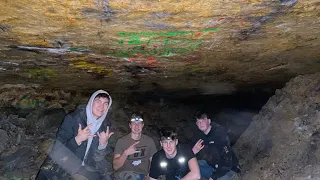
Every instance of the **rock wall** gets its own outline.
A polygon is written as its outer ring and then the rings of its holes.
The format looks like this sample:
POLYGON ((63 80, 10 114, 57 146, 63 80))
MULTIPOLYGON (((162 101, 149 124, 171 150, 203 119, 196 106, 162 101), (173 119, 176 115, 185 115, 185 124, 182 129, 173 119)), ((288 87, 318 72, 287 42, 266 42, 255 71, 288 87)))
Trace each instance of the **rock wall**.
POLYGON ((284 180, 288 179, 293 180, 320 179, 320 73, 311 75, 299 76, 288 82, 284 88, 276 91, 275 95, 273 95, 259 113, 254 117, 252 122, 248 129, 244 132, 235 145, 234 149, 238 156, 242 167, 242 178, 245 180, 284 180))
MULTIPOLYGON (((0 180, 30 180, 34 179, 39 168, 50 151, 54 143, 57 130, 65 115, 74 109, 77 105, 86 103, 89 96, 85 96, 80 93, 71 93, 62 91, 44 92, 36 87, 28 87, 22 85, 20 86, 7 86, 0 88, 0 159, 0 180)), ((169 126, 176 127, 181 132, 180 136, 180 140, 184 142, 191 138, 192 132, 196 127, 194 122, 191 118, 196 109, 180 104, 175 104, 168 102, 149 102, 143 105, 139 105, 135 103, 127 103, 128 97, 113 96, 113 102, 110 113, 112 121, 112 131, 116 132, 109 140, 109 145, 113 148, 117 139, 129 132, 128 121, 132 113, 141 110, 145 117, 144 133, 153 138, 158 148, 160 148, 158 134, 158 129, 164 126, 169 126)), ((106 158, 111 161, 113 154, 109 154, 106 158)))
MULTIPOLYGON (((59 90, 41 89, 39 86, 22 84, 0 86, 0 140, 0 180, 33 180, 39 168, 50 151, 55 140, 56 132, 66 113, 73 111, 75 107, 86 103, 91 94, 87 92, 59 90)), ((112 93, 113 101, 110 112, 113 126, 112 129, 115 133, 109 141, 109 145, 113 148, 117 139, 129 132, 128 121, 132 113, 140 110, 144 115, 145 123, 143 132, 153 138, 158 148, 160 148, 158 133, 159 128, 169 126, 177 128, 179 135, 179 141, 183 143, 189 142, 197 128, 193 116, 195 111, 199 109, 202 105, 201 103, 191 104, 170 100, 159 96, 159 99, 153 96, 142 96, 140 99, 135 96, 125 96, 112 93)), ((213 106, 208 105, 208 111, 214 121, 224 126, 234 143, 238 137, 247 127, 254 113, 248 111, 232 109, 222 109, 218 111, 216 108, 222 106, 220 102, 214 101, 213 106)), ((113 155, 111 153, 106 159, 111 160, 113 155)))

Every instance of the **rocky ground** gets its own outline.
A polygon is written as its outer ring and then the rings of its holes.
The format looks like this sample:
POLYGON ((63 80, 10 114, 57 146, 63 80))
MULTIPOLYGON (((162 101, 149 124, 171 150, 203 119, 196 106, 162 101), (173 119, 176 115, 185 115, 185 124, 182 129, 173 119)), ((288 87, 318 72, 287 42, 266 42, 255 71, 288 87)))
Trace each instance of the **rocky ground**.
MULTIPOLYGON (((248 111, 239 112, 232 110, 222 111, 214 116, 215 121, 225 126, 234 142, 238 139, 234 149, 238 156, 242 167, 242 179, 254 180, 285 179, 303 180, 308 179, 320 179, 319 152, 320 112, 320 74, 309 75, 297 77, 287 83, 283 89, 277 90, 256 116, 254 116, 253 121, 247 130, 237 139, 250 123, 250 118, 255 114, 248 111)), ((43 91, 35 85, 6 85, 0 89, 1 104, 0 115, 0 179, 25 180, 34 179, 39 168, 54 143, 56 131, 66 114, 75 109, 77 105, 85 104, 89 96, 88 94, 76 92, 52 91, 43 91)), ((197 107, 169 101, 163 99, 140 102, 116 95, 113 102, 111 113, 113 124, 112 128, 116 133, 110 140, 110 145, 114 146, 116 139, 128 132, 127 118, 138 109, 145 114, 145 134, 153 137, 159 149, 157 130, 164 126, 177 127, 180 133, 180 142, 188 142, 192 136, 195 129, 195 125, 192 116, 197 107)), ((105 157, 111 159, 112 155, 105 157)))
POLYGON ((312 180, 320 180, 320 135, 320 73, 311 75, 299 76, 288 82, 284 88, 276 91, 275 95, 271 97, 267 103, 258 114, 254 117, 252 122, 248 129, 244 132, 235 145, 234 148, 240 160, 241 165, 243 169, 242 175, 243 179, 250 180, 312 180))
MULTIPOLYGON (((79 105, 86 103, 90 94, 81 92, 74 91, 66 92, 62 90, 44 90, 35 85, 23 85, 6 85, 0 88, 0 136, 1 140, 0 145, 0 180, 4 179, 17 180, 28 180, 34 178, 40 166, 49 152, 55 140, 57 130, 65 115, 73 110, 79 105)), ((189 142, 196 128, 195 123, 192 117, 195 111, 199 108, 199 104, 182 103, 178 101, 170 101, 165 98, 154 98, 140 97, 136 100, 118 95, 113 95, 113 103, 110 111, 113 125, 112 130, 116 132, 110 140, 109 144, 114 147, 116 139, 129 132, 127 121, 130 115, 138 110, 144 114, 145 120, 144 133, 152 137, 155 141, 159 149, 158 129, 164 126, 176 127, 180 133, 179 142, 189 142)), ((225 127, 233 143, 234 143, 251 122, 251 118, 256 114, 252 111, 229 109, 217 110, 217 105, 214 107, 208 108, 210 115, 212 114, 212 119, 225 127), (210 113, 213 109, 217 113, 210 113)), ((112 159, 112 154, 105 158, 112 159)), ((216 104, 221 105, 220 99, 216 104)), ((237 149, 240 153, 243 149, 237 149)), ((244 156, 240 155, 241 159, 244 156)))
MULTIPOLYGON (((56 132, 65 115, 69 112, 75 109, 77 105, 85 104, 89 95, 77 92, 49 91, 51 92, 40 90, 36 85, 6 85, 0 89, 0 102, 1 106, 0 113, 0 180, 25 180, 34 179, 37 172, 40 166, 50 151, 55 139, 56 132)), ((145 120, 144 133, 152 137, 159 149, 158 129, 164 126, 169 126, 176 127, 180 133, 179 142, 188 142, 192 136, 196 128, 195 123, 192 117, 196 110, 196 106, 183 105, 182 103, 170 102, 163 99, 156 100, 146 100, 142 102, 133 101, 124 97, 114 96, 112 106, 110 111, 113 125, 112 129, 116 132, 109 141, 109 144, 114 147, 116 139, 129 132, 127 121, 130 115, 139 109, 144 115, 145 120)), ((231 113, 230 110, 216 115, 215 119, 227 127, 230 135, 234 137, 234 142, 245 129, 251 120, 253 113, 249 112, 235 112, 231 113), (236 116, 238 121, 234 122, 236 116)), ((111 160, 112 154, 106 158, 111 160)))

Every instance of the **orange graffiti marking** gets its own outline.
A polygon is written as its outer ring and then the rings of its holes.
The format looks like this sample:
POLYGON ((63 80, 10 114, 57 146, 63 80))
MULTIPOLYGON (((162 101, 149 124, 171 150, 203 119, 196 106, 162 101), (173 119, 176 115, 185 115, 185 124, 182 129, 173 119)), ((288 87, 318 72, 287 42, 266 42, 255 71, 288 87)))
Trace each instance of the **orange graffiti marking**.
POLYGON ((138 58, 142 56, 142 54, 138 54, 133 57, 130 57, 129 60, 129 62, 131 62, 138 58))
POLYGON ((201 34, 199 31, 195 36, 195 37, 199 37, 201 34))

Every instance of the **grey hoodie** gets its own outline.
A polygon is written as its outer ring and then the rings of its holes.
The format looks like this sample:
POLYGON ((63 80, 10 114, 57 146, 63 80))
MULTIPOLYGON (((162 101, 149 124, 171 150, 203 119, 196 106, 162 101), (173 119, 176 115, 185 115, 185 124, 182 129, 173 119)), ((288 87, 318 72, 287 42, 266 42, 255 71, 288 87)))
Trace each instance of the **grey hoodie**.
MULTIPOLYGON (((106 91, 102 90, 98 90, 92 94, 86 107, 87 123, 88 125, 91 124, 93 125, 90 127, 91 135, 94 135, 99 129, 102 123, 106 117, 109 109, 112 103, 112 99, 110 95, 106 91), (101 93, 104 93, 108 95, 109 96, 109 100, 108 107, 106 111, 100 118, 96 119, 94 117, 92 113, 92 108, 93 102, 96 96, 101 93)), ((84 157, 86 156, 90 148, 92 142, 92 138, 90 138, 89 137, 88 142, 86 149, 85 155, 84 157)), ((84 162, 82 162, 82 165, 84 165, 84 162)))

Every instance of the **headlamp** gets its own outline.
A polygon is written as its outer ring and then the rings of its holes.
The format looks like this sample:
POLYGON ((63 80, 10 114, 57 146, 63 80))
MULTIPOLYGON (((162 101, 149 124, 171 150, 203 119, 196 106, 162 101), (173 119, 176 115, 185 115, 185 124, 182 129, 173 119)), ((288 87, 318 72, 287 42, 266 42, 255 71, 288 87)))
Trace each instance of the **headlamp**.
POLYGON ((143 119, 140 117, 134 117, 136 118, 132 118, 131 121, 132 122, 137 122, 135 123, 142 122, 143 122, 143 119))
POLYGON ((170 141, 174 141, 176 138, 172 136, 173 137, 161 137, 160 140, 163 141, 167 140, 170 141))

